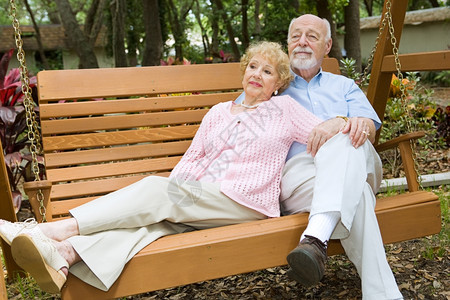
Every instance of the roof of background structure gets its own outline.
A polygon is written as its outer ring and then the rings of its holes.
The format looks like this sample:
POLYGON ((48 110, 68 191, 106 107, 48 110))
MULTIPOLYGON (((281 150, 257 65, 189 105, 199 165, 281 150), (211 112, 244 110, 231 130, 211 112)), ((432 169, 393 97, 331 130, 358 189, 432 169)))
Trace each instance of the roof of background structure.
MULTIPOLYGON (((418 25, 427 22, 434 22, 441 21, 450 20, 450 7, 441 7, 435 8, 421 10, 411 11, 406 13, 405 18, 404 24, 414 25, 418 25)), ((360 21, 360 29, 370 29, 379 27, 380 20, 380 16, 375 16, 371 17, 363 18, 360 21)))
MULTIPOLYGON (((70 49, 69 42, 70 37, 66 36, 63 26, 58 24, 51 25, 40 25, 39 28, 40 33, 44 50, 57 50, 70 49)), ((11 26, 0 26, 0 52, 5 52, 12 48, 16 48, 14 36, 14 28, 11 26)), ((27 25, 21 25, 20 28, 22 32, 23 46, 24 50, 38 50, 38 44, 35 36, 36 34, 33 26, 27 25)), ((102 30, 99 35, 96 42, 96 47, 103 46, 106 42, 106 35, 105 30, 102 30)))

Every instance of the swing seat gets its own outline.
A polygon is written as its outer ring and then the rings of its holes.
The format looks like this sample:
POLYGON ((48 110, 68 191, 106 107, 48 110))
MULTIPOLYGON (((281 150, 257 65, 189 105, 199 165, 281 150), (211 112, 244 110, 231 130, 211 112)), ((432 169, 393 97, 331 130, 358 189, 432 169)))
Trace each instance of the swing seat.
MULTIPOLYGON (((148 175, 167 176, 189 146, 202 118, 213 104, 234 99, 242 92, 239 63, 221 64, 107 69, 44 71, 37 74, 41 124, 47 180, 25 183, 35 212, 39 212, 36 199, 36 190, 42 189, 45 196, 46 218, 50 221, 68 217, 69 209, 126 186, 148 175)), ((307 225, 308 213, 174 235, 161 238, 143 249, 128 263, 120 277, 107 293, 90 286, 70 274, 61 294, 63 299, 110 299, 253 271, 286 264, 286 256, 297 245, 300 235, 307 225)), ((418 190, 414 168, 407 169, 410 192, 377 200, 376 211, 384 243, 392 243, 438 233, 441 227, 439 199, 434 193, 418 190)), ((423 136, 423 133, 412 133, 376 147, 379 151, 394 147, 400 147, 403 161, 408 168, 413 163, 410 140, 423 136)), ((324 70, 339 73, 337 59, 325 59, 324 70)), ((339 241, 331 241, 328 251, 330 255, 344 253, 339 241)))

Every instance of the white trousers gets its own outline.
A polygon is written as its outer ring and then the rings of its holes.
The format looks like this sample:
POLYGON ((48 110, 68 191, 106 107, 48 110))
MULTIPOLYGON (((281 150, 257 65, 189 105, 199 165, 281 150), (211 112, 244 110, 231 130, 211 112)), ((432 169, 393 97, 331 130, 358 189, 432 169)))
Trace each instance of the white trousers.
POLYGON ((83 261, 72 266, 69 271, 82 280, 102 290, 107 291, 117 279, 128 261, 144 247, 162 236, 198 229, 203 229, 246 222, 254 220, 265 219, 265 215, 243 206, 232 200, 220 192, 220 185, 216 183, 194 182, 190 181, 186 182, 157 176, 149 176, 129 186, 99 198, 77 208, 70 210, 71 215, 77 220, 80 234, 68 239, 83 261))
POLYGON ((347 135, 339 133, 324 144, 318 152, 315 158, 305 152, 292 157, 287 163, 283 171, 280 200, 282 213, 286 215, 302 212, 310 212, 310 216, 318 213, 339 212, 341 216, 340 222, 334 231, 331 238, 339 239, 348 257, 355 265, 361 279, 363 299, 377 300, 384 299, 397 299, 402 298, 394 277, 387 260, 374 209, 376 200, 374 195, 377 191, 382 177, 381 160, 373 147, 368 141, 356 150, 351 144, 347 135))

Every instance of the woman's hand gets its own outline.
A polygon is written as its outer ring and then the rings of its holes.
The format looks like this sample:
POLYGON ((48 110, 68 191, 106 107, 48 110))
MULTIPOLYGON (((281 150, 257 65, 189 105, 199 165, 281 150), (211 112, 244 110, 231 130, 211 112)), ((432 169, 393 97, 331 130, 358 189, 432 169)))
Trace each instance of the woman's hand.
POLYGON ((318 125, 313 129, 309 135, 307 143, 307 153, 309 153, 314 157, 322 145, 332 137, 338 133, 343 129, 346 124, 345 120, 341 118, 334 118, 323 122, 318 125))

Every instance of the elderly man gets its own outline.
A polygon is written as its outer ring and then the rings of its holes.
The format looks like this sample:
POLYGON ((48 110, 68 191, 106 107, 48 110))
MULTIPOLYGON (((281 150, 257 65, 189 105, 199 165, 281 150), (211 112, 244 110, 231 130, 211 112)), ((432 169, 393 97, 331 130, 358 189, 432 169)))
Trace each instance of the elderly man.
MULTIPOLYGON (((291 21, 288 36, 288 48, 292 71, 295 76, 289 87, 282 93, 289 95, 314 114, 325 121, 317 126, 310 134, 307 145, 294 143, 288 155, 282 178, 280 203, 283 215, 310 211, 308 226, 301 236, 299 244, 288 256, 287 260, 291 268, 288 272, 289 277, 306 286, 316 285, 323 276, 327 257, 326 253, 327 243, 330 238, 340 239, 347 256, 355 265, 362 281, 362 293, 364 299, 403 299, 386 259, 384 248, 374 209, 376 200, 374 195, 378 189, 382 178, 381 162, 371 143, 374 139, 376 129, 381 126, 380 120, 364 94, 353 81, 343 76, 336 75, 322 71, 321 66, 324 57, 329 53, 332 43, 329 21, 313 15, 303 15, 291 21)), ((235 101, 240 104, 242 96, 235 101)))
POLYGON ((330 238, 339 238, 349 258, 355 265, 362 281, 362 293, 364 299, 397 299, 402 298, 391 270, 387 262, 374 208, 376 200, 374 194, 378 190, 382 175, 380 159, 371 144, 374 140, 376 128, 380 127, 380 121, 364 94, 351 79, 321 71, 322 60, 330 51, 332 43, 329 21, 313 15, 304 15, 291 21, 288 36, 288 48, 292 71, 295 77, 289 88, 283 93, 288 94, 313 113, 326 121, 316 127, 310 136, 307 145, 295 144, 291 147, 283 174, 281 203, 283 214, 289 214, 310 211, 308 226, 301 236, 299 245, 288 255, 287 259, 291 269, 288 273, 290 277, 307 286, 317 284, 323 276, 326 257, 326 245, 330 238))

